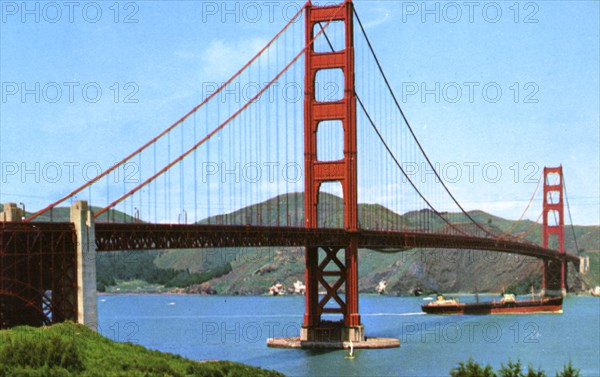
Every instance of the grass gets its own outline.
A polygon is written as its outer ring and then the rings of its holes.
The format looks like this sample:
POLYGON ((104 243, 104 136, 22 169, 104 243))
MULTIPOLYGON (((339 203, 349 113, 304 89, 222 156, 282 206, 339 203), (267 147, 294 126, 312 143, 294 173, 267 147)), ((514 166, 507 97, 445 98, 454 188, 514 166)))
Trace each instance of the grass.
POLYGON ((118 343, 105 338, 84 326, 72 323, 61 323, 50 327, 34 328, 26 326, 0 331, 0 376, 149 376, 176 376, 284 376, 279 373, 228 361, 197 362, 175 355, 149 350, 141 346, 128 343, 118 343))

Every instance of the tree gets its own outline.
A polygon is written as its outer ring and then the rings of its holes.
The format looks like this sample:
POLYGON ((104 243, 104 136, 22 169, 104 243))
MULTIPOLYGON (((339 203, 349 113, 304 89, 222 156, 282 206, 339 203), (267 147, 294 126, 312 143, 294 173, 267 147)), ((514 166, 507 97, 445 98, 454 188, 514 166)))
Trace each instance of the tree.
POLYGON ((452 377, 497 377, 490 365, 483 367, 479 364, 474 362, 474 361, 471 357, 466 363, 460 362, 458 367, 452 369, 450 373, 452 377))
POLYGON ((508 365, 501 364, 501 368, 499 372, 500 377, 525 377, 523 373, 523 370, 519 359, 516 363, 514 363, 510 360, 509 359, 508 365))
POLYGON ((542 369, 535 370, 530 363, 527 368, 527 373, 525 376, 520 360, 515 363, 513 363, 510 359, 506 367, 503 363, 499 371, 500 377, 547 377, 544 371, 540 370, 542 369))
POLYGON ((526 376, 524 377, 547 377, 546 373, 540 369, 537 370, 537 371, 533 368, 531 364, 529 364, 528 367, 528 372, 526 376))
POLYGON ((565 365, 562 371, 556 373, 556 377, 579 377, 580 375, 580 369, 576 368, 573 368, 572 363, 570 360, 569 363, 565 365))

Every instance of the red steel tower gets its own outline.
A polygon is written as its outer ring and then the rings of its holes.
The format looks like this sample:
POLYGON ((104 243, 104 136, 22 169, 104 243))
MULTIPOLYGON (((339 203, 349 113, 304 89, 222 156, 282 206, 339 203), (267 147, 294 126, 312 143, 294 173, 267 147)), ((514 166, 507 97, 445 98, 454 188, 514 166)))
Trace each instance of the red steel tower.
MULTIPOLYGON (((563 173, 562 166, 553 168, 545 167, 544 169, 543 225, 542 244, 544 248, 555 245, 550 245, 550 238, 555 236, 557 244, 556 246, 561 253, 565 254, 564 239, 564 207, 563 184, 563 173)), ((567 265, 565 260, 552 262, 548 260, 544 260, 543 265, 542 290, 547 291, 561 291, 562 295, 566 294, 567 287, 566 283, 567 277, 567 265)))
MULTIPOLYGON (((343 190, 344 228, 351 232, 357 230, 357 153, 356 120, 355 71, 353 33, 353 6, 351 0, 347 0, 340 6, 314 6, 309 3, 306 9, 306 44, 311 46, 305 52, 305 99, 304 106, 305 168, 305 227, 310 228, 318 228, 318 213, 317 208, 321 184, 325 182, 340 182, 343 190), (320 124, 327 121, 341 121, 343 126, 344 150, 343 159, 336 161, 319 161, 317 157, 317 131, 320 124), (344 76, 344 95, 341 100, 333 102, 319 102, 315 95, 315 82, 318 70, 340 69, 344 76), (344 48, 339 51, 327 52, 315 52, 313 40, 330 21, 344 24, 344 48)), ((364 333, 358 310, 358 295, 357 242, 351 236, 346 245, 324 245, 320 247, 307 247, 305 252, 306 308, 301 339, 311 341, 364 341, 364 333), (322 314, 337 314, 343 317, 342 322, 327 321, 322 318, 322 314), (325 292, 323 298, 319 297, 319 290, 325 292), (325 258, 319 260, 320 249, 325 258), (342 289, 346 295, 341 294, 342 289)))

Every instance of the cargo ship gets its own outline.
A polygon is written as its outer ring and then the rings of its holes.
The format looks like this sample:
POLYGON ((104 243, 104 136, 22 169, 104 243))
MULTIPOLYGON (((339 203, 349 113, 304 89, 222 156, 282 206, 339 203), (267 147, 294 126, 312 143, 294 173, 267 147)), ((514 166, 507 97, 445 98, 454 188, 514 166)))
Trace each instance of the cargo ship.
POLYGON ((562 304, 563 300, 562 296, 556 297, 551 297, 527 300, 517 300, 513 294, 504 294, 501 300, 489 302, 460 303, 458 299, 451 298, 447 299, 442 295, 438 295, 435 301, 422 305, 422 309, 425 313, 432 314, 476 314, 480 315, 489 314, 517 314, 540 313, 562 313, 562 304))

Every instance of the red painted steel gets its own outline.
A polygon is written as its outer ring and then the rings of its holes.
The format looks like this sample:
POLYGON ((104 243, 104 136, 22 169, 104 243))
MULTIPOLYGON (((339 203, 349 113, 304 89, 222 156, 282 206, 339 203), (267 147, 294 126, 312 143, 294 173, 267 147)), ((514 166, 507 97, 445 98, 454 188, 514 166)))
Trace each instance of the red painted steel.
MULTIPOLYGON (((306 45, 310 46, 305 53, 305 88, 304 111, 305 162, 305 224, 308 229, 318 228, 318 201, 321 184, 325 182, 340 182, 342 186, 344 205, 344 228, 351 232, 357 230, 358 203, 357 198, 357 159, 355 77, 353 30, 353 6, 351 0, 346 0, 343 4, 334 6, 314 6, 309 3, 306 7, 305 31, 306 45), (342 121, 344 133, 344 158, 339 161, 322 162, 317 160, 317 132, 319 124, 324 121, 342 121), (324 103, 317 101, 315 94, 315 81, 317 72, 325 69, 340 69, 344 76, 344 97, 340 101, 324 103), (344 23, 344 50, 335 52, 316 52, 313 44, 316 26, 324 27, 320 23, 336 21, 344 23)), ((345 327, 355 327, 360 325, 360 317, 358 313, 358 299, 357 240, 352 236, 342 249, 328 249, 324 245, 310 246, 306 245, 305 276, 307 284, 304 327, 317 327, 321 325, 321 314, 326 313, 343 314, 345 327), (336 269, 336 279, 333 283, 325 277, 334 275, 325 272, 328 265, 336 269), (326 291, 326 295, 319 301, 319 283, 326 291), (319 248, 325 251, 325 259, 319 263, 319 248), (343 250, 344 254, 343 262, 338 258, 337 253, 343 250), (345 292, 345 301, 340 297, 339 292, 343 288, 345 292), (333 299, 334 307, 326 306, 333 299)))
MULTIPOLYGON (((542 244, 544 248, 549 248, 549 241, 551 236, 556 236, 560 253, 565 254, 564 239, 564 206, 563 183, 563 173, 562 166, 552 168, 550 167, 545 167, 543 177, 544 182, 543 191, 543 221, 542 244), (549 217, 552 210, 555 220, 555 224, 550 225, 549 217), (550 182, 550 177, 555 174, 558 178, 558 182, 550 182)), ((563 261, 557 263, 546 260, 543 263, 543 269, 542 288, 551 290, 567 289, 567 264, 563 261)))
POLYGON ((485 250, 529 256, 559 262, 563 259, 578 266, 579 257, 574 255, 542 247, 536 244, 513 240, 499 240, 491 238, 456 235, 410 232, 363 230, 352 232, 341 229, 322 229, 318 228, 239 225, 175 224, 113 223, 96 223, 96 243, 98 252, 113 251, 218 248, 245 247, 298 247, 302 246, 313 247, 343 248, 355 239, 359 248, 367 248, 387 253, 401 252, 417 248, 440 249, 448 248, 466 250, 485 250))

